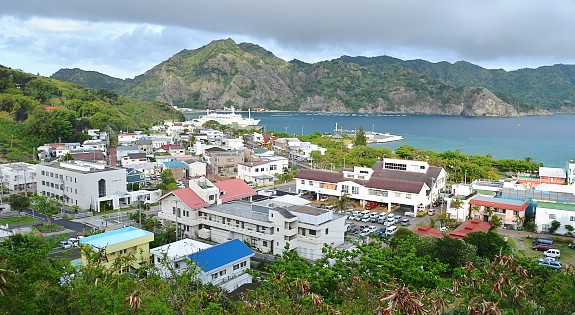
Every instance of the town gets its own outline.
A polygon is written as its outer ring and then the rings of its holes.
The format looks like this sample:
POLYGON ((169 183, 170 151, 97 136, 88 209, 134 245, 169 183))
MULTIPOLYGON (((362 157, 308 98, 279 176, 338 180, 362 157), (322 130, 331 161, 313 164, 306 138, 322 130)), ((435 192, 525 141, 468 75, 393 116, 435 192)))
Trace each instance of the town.
MULTIPOLYGON (((99 130, 88 130, 91 139, 80 143, 48 143, 37 148, 38 164, 19 162, 0 165, 0 182, 2 189, 0 218, 20 218, 21 214, 34 220, 35 224, 7 224, 0 226, 0 237, 6 239, 16 234, 33 232, 36 227, 46 235, 60 239, 56 252, 71 252, 70 259, 75 266, 87 266, 96 256, 96 261, 116 273, 137 274, 139 269, 153 267, 160 277, 167 278, 192 267, 201 281, 215 285, 228 292, 241 290, 255 282, 251 270, 255 262, 273 262, 289 250, 310 261, 326 258, 326 246, 336 251, 351 250, 372 240, 389 239, 404 228, 424 237, 462 239, 473 233, 499 232, 507 238, 516 237, 517 246, 533 253, 543 252, 538 265, 559 270, 574 263, 571 255, 561 262, 561 249, 572 248, 575 201, 575 160, 568 161, 566 169, 541 167, 533 174, 517 174, 499 181, 465 177, 463 182, 451 182, 447 170, 424 161, 382 157, 372 165, 346 165, 338 170, 333 167, 321 168, 313 164, 313 154, 325 154, 326 148, 292 137, 280 137, 254 128, 236 137, 210 120, 199 123, 167 121, 146 131, 122 132, 114 137, 99 130), (159 226, 173 228, 174 236, 161 244, 154 242, 159 226), (160 224, 147 229, 143 228, 142 217, 151 218, 160 224), (132 258, 118 269, 114 267, 127 256, 132 258), (534 238, 534 244, 524 242, 526 238, 534 238)), ((338 134, 322 136, 341 138, 338 134)))

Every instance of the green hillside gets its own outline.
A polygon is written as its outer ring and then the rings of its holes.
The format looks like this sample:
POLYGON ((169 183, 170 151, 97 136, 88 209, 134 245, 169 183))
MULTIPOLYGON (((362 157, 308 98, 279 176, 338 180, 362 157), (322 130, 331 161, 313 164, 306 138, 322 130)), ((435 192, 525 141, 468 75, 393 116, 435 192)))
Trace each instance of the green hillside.
POLYGON ((90 128, 100 129, 113 133, 122 130, 132 130, 143 129, 165 119, 183 119, 182 114, 172 109, 169 105, 159 102, 149 102, 127 98, 106 90, 87 89, 71 83, 30 74, 0 66, 0 160, 14 161, 32 159, 35 147, 41 144, 51 142, 75 142, 83 140, 87 137, 83 132, 90 128))
POLYGON ((149 101, 159 100, 182 107, 203 108, 218 108, 234 105, 241 108, 260 107, 271 109, 364 112, 398 112, 455 115, 495 115, 538 114, 548 111, 567 111, 575 106, 575 66, 559 65, 514 71, 490 70, 463 61, 452 64, 447 62, 432 63, 424 60, 405 61, 388 56, 368 57, 355 57, 343 56, 337 59, 310 64, 295 60, 287 62, 277 57, 271 52, 257 45, 249 43, 236 44, 232 39, 214 41, 207 45, 193 50, 183 50, 167 60, 131 80, 114 79, 102 74, 76 69, 57 72, 54 77, 90 87, 105 87, 120 94, 149 101), (486 109, 486 99, 498 105, 486 109))

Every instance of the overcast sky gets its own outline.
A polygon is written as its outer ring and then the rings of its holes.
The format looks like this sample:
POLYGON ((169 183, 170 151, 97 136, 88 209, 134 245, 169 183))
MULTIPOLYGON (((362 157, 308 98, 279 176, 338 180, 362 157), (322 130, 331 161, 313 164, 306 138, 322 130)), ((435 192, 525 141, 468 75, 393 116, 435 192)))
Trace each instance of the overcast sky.
POLYGON ((509 70, 562 63, 575 65, 575 0, 353 0, 136 0, 31 0, 11 1, 0 1, 0 65, 49 76, 61 68, 79 68, 96 71, 120 78, 133 78, 184 49, 197 49, 213 40, 231 37, 238 43, 244 41, 259 44, 284 60, 298 59, 308 62, 333 59, 342 55, 369 56, 387 55, 403 59, 424 59, 436 62, 465 60, 487 68, 503 68, 509 70))

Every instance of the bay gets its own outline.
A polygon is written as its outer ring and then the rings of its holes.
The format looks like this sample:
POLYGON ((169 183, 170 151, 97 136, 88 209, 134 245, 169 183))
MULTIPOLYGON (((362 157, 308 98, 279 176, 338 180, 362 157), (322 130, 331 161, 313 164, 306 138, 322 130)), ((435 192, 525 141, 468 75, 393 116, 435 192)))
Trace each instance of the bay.
MULTIPOLYGON (((260 125, 267 131, 278 131, 296 135, 304 135, 314 132, 333 133, 337 122, 338 128, 349 129, 357 129, 362 127, 367 131, 386 132, 404 137, 405 140, 384 144, 375 145, 394 149, 402 145, 410 145, 414 147, 438 152, 459 150, 466 154, 492 155, 495 159, 523 159, 528 157, 549 167, 565 167, 568 160, 575 157, 575 115, 530 116, 516 117, 475 117, 428 115, 360 114, 272 112, 257 112, 252 114, 253 118, 261 119, 260 125)), ((185 113, 186 119, 197 118, 201 113, 185 113)))

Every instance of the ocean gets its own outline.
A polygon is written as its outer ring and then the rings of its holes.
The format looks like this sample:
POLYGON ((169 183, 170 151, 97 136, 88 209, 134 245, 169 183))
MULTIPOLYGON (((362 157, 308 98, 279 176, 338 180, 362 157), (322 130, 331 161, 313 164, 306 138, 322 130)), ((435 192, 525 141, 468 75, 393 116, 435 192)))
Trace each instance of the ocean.
MULTIPOLYGON (((495 159, 523 159, 528 157, 549 167, 565 167, 568 160, 575 157, 575 115, 530 116, 520 117, 476 117, 425 115, 344 114, 276 112, 254 112, 251 117, 261 119, 260 125, 268 132, 273 130, 297 135, 308 134, 314 132, 333 133, 337 122, 338 128, 355 129, 362 127, 367 131, 386 132, 404 137, 404 140, 385 144, 374 144, 374 146, 382 146, 394 149, 402 145, 410 145, 414 147, 438 152, 459 150, 466 154, 492 155, 495 159)), ((203 113, 185 113, 187 119, 195 118, 203 113)), ((246 118, 248 113, 242 113, 246 118)))

